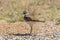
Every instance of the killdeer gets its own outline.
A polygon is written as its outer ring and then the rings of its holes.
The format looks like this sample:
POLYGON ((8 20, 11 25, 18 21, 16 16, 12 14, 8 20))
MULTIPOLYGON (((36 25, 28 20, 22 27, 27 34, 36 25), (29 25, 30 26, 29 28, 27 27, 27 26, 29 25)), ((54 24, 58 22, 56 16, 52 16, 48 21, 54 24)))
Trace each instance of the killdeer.
POLYGON ((32 34, 32 22, 44 22, 46 21, 34 20, 30 17, 29 16, 29 12, 27 11, 23 11, 24 19, 30 26, 31 27, 30 34, 32 34))
MULTIPOLYGON (((32 27, 34 22, 44 22, 46 21, 34 20, 30 17, 29 16, 29 12, 27 11, 23 11, 23 14, 25 22, 27 22, 31 28, 30 33, 29 34, 25 33, 27 34, 23 34, 17 33, 19 34, 14 34, 12 35, 21 36, 26 36, 30 35, 31 37, 32 33, 32 29, 34 29, 32 27)), ((33 33, 33 35, 34 35, 34 34, 33 33)))

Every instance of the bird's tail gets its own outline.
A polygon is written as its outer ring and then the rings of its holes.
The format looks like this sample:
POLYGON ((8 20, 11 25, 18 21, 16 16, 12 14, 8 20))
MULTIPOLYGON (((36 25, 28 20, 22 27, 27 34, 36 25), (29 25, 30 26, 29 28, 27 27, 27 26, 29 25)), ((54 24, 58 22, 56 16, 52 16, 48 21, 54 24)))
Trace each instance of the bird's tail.
POLYGON ((44 21, 36 20, 32 20, 32 21, 37 22, 46 22, 44 21))

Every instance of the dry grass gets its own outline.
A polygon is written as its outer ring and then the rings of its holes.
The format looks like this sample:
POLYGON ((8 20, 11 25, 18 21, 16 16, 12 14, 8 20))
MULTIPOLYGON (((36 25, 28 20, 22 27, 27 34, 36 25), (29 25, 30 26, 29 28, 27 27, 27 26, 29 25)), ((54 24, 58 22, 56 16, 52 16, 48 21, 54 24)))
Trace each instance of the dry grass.
POLYGON ((28 10, 30 12, 30 16, 34 19, 45 20, 45 21, 54 20, 54 19, 57 20, 55 19, 60 18, 60 11, 59 13, 60 9, 60 5, 59 7, 60 3, 60 1, 58 0, 0 0, 0 20, 4 20, 10 23, 12 22, 12 23, 16 22, 25 21, 23 19, 23 15, 22 14, 23 10, 28 10), (38 16, 38 17, 37 18, 37 16, 38 16))

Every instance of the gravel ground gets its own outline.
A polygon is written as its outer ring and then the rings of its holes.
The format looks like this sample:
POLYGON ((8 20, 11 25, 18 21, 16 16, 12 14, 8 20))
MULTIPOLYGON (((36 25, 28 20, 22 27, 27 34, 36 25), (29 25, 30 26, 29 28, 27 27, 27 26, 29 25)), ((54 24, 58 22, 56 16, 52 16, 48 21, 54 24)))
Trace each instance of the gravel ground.
MULTIPOLYGON (((52 24, 54 23, 50 22, 49 25, 47 21, 47 24, 43 32, 38 35, 29 35, 31 36, 27 35, 28 36, 24 35, 23 36, 21 35, 8 35, 6 34, 7 35, 0 34, 0 40, 60 40, 60 27, 59 29, 57 25, 57 27, 52 24), (53 31, 51 32, 47 30, 49 30, 53 31)), ((42 28, 44 28, 43 26, 42 28)))
POLYGON ((47 33, 43 33, 39 35, 29 36, 22 36, 10 35, 1 35, 0 33, 0 40, 60 40, 60 31, 57 30, 53 32, 48 34, 47 33))

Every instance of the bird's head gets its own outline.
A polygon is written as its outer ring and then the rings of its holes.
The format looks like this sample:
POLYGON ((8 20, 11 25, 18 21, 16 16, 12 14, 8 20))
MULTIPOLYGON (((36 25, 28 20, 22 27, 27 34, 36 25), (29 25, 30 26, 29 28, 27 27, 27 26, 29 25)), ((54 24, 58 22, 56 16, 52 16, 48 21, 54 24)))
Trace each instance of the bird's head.
POLYGON ((29 12, 27 11, 23 11, 23 16, 27 17, 29 14, 29 12))

